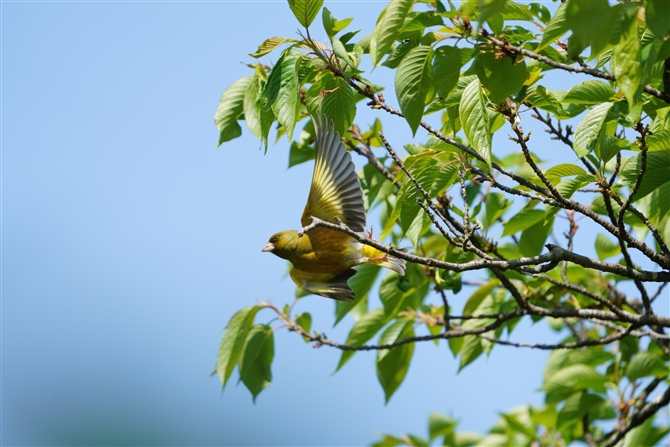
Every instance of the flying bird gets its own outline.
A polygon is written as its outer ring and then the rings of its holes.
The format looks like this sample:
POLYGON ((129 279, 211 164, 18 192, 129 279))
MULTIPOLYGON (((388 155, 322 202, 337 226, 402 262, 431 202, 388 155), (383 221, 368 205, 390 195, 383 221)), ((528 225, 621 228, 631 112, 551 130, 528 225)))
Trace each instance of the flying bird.
MULTIPOLYGON (((355 295, 347 281, 357 273, 352 267, 366 263, 376 264, 390 269, 401 275, 405 273, 405 261, 387 254, 375 248, 361 243, 345 233, 317 226, 300 236, 298 230, 286 230, 274 234, 262 250, 292 262, 293 268, 289 274, 298 287, 314 294, 343 301, 354 301, 355 295)), ((323 115, 315 121, 316 141, 316 155, 311 187, 307 203, 301 219, 302 226, 306 227, 311 223, 310 216, 336 224, 338 218, 352 230, 364 234, 366 225, 366 215, 361 186, 352 160, 333 124, 323 115)))

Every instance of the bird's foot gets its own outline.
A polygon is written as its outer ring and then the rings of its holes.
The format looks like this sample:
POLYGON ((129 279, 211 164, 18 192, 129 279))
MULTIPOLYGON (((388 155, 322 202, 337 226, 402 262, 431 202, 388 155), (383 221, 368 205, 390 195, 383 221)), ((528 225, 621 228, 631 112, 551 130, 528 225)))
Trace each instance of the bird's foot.
POLYGON ((370 230, 368 232, 368 237, 369 239, 373 239, 373 227, 371 224, 370 230))

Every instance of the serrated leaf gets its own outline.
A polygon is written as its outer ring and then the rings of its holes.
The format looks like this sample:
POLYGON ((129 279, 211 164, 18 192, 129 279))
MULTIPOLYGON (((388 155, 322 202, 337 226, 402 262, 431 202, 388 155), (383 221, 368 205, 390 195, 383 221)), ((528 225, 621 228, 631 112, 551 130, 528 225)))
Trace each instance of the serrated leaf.
POLYGON ((321 103, 321 112, 333 120, 335 130, 342 136, 353 122, 355 117, 356 110, 355 99, 353 91, 346 81, 340 78, 335 78, 331 73, 330 76, 325 76, 322 84, 325 94, 321 103))
POLYGON ((220 345, 215 371, 219 376, 223 387, 225 386, 235 366, 238 362, 243 350, 248 333, 253 323, 256 314, 260 308, 259 306, 249 306, 239 311, 232 316, 228 324, 220 345))
POLYGON ((484 352, 480 337, 472 335, 467 335, 463 337, 463 343, 460 350, 460 357, 459 372, 464 368, 471 363, 484 352))
POLYGON ((462 65, 460 51, 458 47, 442 46, 434 50, 433 69, 433 82, 438 96, 442 98, 446 98, 458 83, 460 72, 462 65))
POLYGON ((486 219, 489 226, 495 222, 498 218, 502 216, 512 203, 511 201, 507 200, 504 194, 495 192, 492 192, 487 195, 485 202, 486 206, 486 219))
POLYGON ((616 137, 608 135, 604 135, 600 143, 599 152, 600 159, 606 164, 610 160, 618 153, 630 145, 628 141, 620 139, 616 137))
POLYGON ((262 43, 261 43, 255 53, 251 53, 249 54, 251 57, 258 58, 268 54, 286 42, 298 42, 294 39, 287 38, 281 37, 274 37, 267 39, 262 43))
POLYGON ((599 104, 608 100, 613 97, 616 93, 612 87, 606 82, 595 80, 589 80, 576 85, 570 89, 561 102, 568 104, 585 104, 592 105, 599 104))
POLYGON ((333 40, 332 39, 335 34, 334 29, 335 23, 335 19, 332 14, 328 8, 324 7, 322 11, 322 20, 324 28, 329 39, 333 40))
POLYGON ((670 30, 670 2, 663 0, 645 0, 644 4, 645 6, 645 12, 646 22, 649 28, 658 37, 667 36, 670 30))
POLYGON ((576 129, 573 144, 573 149, 579 157, 585 156, 593 150, 606 118, 613 104, 612 102, 606 102, 596 106, 586 114, 576 129))
POLYGON ((589 389, 600 393, 605 392, 605 386, 606 378, 597 372, 591 367, 581 364, 574 364, 561 369, 547 379, 542 388, 547 394, 554 393, 568 393, 580 390, 585 390, 589 389))
MULTIPOLYGON (((661 151, 659 152, 649 152, 647 155, 647 166, 640 185, 634 198, 635 201, 639 200, 670 181, 670 175, 667 174, 670 172, 670 151, 661 151)), ((633 185, 640 175, 641 167, 641 153, 630 159, 625 163, 621 173, 622 177, 628 185, 633 185)))
POLYGON ((646 140, 647 146, 649 152, 655 152, 666 151, 670 152, 670 130, 659 130, 648 136, 646 140))
POLYGON ((554 184, 558 183, 558 179, 568 176, 579 175, 585 175, 587 174, 585 170, 577 165, 565 163, 566 164, 559 164, 552 167, 545 172, 545 176, 554 184))
POLYGON ((534 209, 525 209, 516 214, 508 221, 503 230, 502 236, 512 235, 531 227, 539 222, 543 221, 545 213, 544 210, 534 209))
POLYGON ((350 287, 356 295, 357 299, 349 302, 345 301, 336 301, 336 319, 334 325, 335 325, 354 307, 359 304, 359 302, 365 298, 375 281, 381 268, 379 265, 371 264, 363 264, 357 267, 356 266, 357 273, 354 277, 350 279, 348 283, 350 287))
POLYGON ((243 104, 244 118, 247 126, 253 134, 259 138, 262 138, 261 119, 261 108, 259 98, 262 92, 262 82, 259 75, 255 74, 244 95, 243 104))
MULTIPOLYGON (((407 343, 389 350, 379 350, 377 356, 377 373, 378 379, 384 391, 386 404, 404 379, 410 364, 414 349, 414 343, 407 343)), ((400 320, 388 327, 381 336, 379 340, 379 345, 391 344, 403 339, 412 337, 414 336, 413 321, 400 320)))
POLYGON ((611 63, 612 71, 616 78, 616 81, 622 90, 630 107, 632 107, 635 101, 635 97, 642 80, 642 72, 640 48, 640 41, 638 35, 638 27, 635 18, 631 18, 619 42, 614 49, 613 58, 611 63))
POLYGON ((289 6, 297 20, 303 27, 308 28, 311 24, 323 4, 323 0, 288 0, 289 6))
POLYGON ((665 362, 657 355, 647 352, 639 352, 632 357, 626 368, 625 375, 631 382, 633 382, 642 377, 647 377, 651 376, 656 377, 668 377, 668 368, 665 362))
POLYGON ((495 54, 491 52, 477 54, 474 66, 475 71, 481 82, 489 92, 489 99, 494 103, 498 103, 519 90, 522 86, 526 78, 527 70, 524 62, 514 62, 511 58, 507 57, 498 58, 495 54))
POLYGON ((252 75, 237 80, 227 88, 221 96, 219 104, 216 111, 214 119, 216 126, 220 133, 219 140, 217 146, 219 146, 223 143, 238 137, 241 135, 241 128, 237 121, 243 111, 244 97, 253 79, 252 75))
POLYGON ((599 259, 602 260, 606 259, 606 258, 618 255, 621 251, 620 245, 603 234, 599 233, 596 238, 595 244, 595 248, 599 259))
POLYGON ((565 17, 573 33, 571 37, 571 42, 578 43, 584 48, 591 46, 591 57, 598 55, 604 49, 608 42, 616 21, 617 16, 613 9, 609 5, 607 0, 570 0, 566 5, 565 17), (595 16, 599 20, 594 20, 595 16))
POLYGON ((246 340, 243 354, 241 358, 239 367, 241 380, 253 395, 254 403, 258 394, 272 382, 271 364, 274 356, 274 346, 273 331, 271 327, 267 325, 255 325, 248 333, 246 340))
POLYGON ((391 0, 379 17, 371 38, 370 45, 370 55, 372 59, 373 66, 376 66, 386 53, 387 54, 396 38, 398 32, 403 25, 404 21, 414 2, 413 0, 391 0))
MULTIPOLYGON (((367 313, 359 320, 355 323, 347 337, 345 344, 350 345, 362 345, 368 341, 383 327, 387 320, 383 308, 378 308, 367 313)), ((356 351, 342 351, 341 357, 336 370, 337 371, 354 355, 356 351)))
POLYGON ((301 53, 297 52, 285 51, 272 69, 267 82, 265 90, 265 96, 268 100, 273 112, 286 132, 290 142, 297 118, 300 102, 298 79, 298 69, 302 57, 301 53))
POLYGON ((553 228, 553 220, 547 221, 545 214, 545 220, 537 223, 523 231, 519 240, 519 249, 524 256, 538 256, 542 251, 546 240, 553 228))
POLYGON ((558 8, 545 29, 540 45, 536 51, 537 51, 549 45, 570 30, 570 27, 565 14, 566 4, 562 3, 558 8))
POLYGON ((415 134, 423 115, 425 105, 431 101, 434 95, 432 59, 433 53, 431 46, 420 46, 411 49, 401 62, 397 70, 395 78, 395 85, 396 95, 401 109, 414 134, 415 134))
POLYGON ((483 94, 481 90, 480 80, 476 79, 466 86, 459 105, 459 112, 463 125, 463 129, 470 143, 478 154, 482 156, 486 163, 490 166, 491 162, 491 139, 492 137, 483 94))

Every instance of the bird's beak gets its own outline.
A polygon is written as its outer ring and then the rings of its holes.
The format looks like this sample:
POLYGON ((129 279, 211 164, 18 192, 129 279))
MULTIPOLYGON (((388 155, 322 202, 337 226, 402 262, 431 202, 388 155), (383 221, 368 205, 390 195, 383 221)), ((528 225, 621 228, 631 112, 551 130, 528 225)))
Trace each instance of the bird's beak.
POLYGON ((268 242, 263 248, 261 251, 264 252, 272 252, 275 248, 274 244, 273 244, 270 242, 268 242))

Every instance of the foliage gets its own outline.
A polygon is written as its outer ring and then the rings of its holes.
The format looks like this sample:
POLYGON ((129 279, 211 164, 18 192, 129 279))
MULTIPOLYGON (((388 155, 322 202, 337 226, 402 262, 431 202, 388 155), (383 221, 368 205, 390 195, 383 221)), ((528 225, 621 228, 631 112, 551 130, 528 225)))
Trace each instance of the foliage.
POLYGON ((294 127, 307 116, 324 113, 334 121, 346 145, 369 161, 359 172, 367 209, 381 208, 384 244, 355 233, 345 227, 319 222, 409 262, 405 277, 381 272, 377 266, 363 266, 350 282, 359 299, 353 303, 335 302, 336 323, 349 313, 356 319, 344 344, 329 340, 311 327, 311 317, 267 302, 243 309, 232 317, 223 338, 215 371, 224 385, 237 365, 241 380, 255 396, 270 383, 273 352, 272 327, 254 323, 258 311, 269 310, 282 324, 316 346, 328 346, 343 350, 338 370, 359 350, 377 350, 377 374, 388 401, 403 381, 410 364, 415 343, 445 339, 462 369, 499 345, 552 350, 543 378, 544 406, 513 408, 485 435, 457 431, 458 422, 435 413, 430 419, 428 437, 385 435, 374 445, 566 445, 577 440, 592 446, 655 445, 669 430, 654 424, 654 415, 669 402, 668 371, 670 319, 657 313, 670 270, 670 136, 670 10, 665 0, 610 4, 605 0, 569 0, 551 10, 541 3, 520 4, 509 0, 466 0, 457 8, 451 2, 390 0, 368 37, 347 29, 353 19, 336 19, 321 1, 289 0, 289 6, 306 34, 299 39, 269 37, 252 55, 253 59, 280 52, 275 65, 253 64, 253 74, 234 83, 223 93, 215 119, 222 143, 240 135, 242 118, 266 148, 273 123, 278 123, 277 137, 286 134, 290 143, 290 167, 313 158, 314 127, 309 119, 298 135, 294 127), (402 160, 381 133, 380 119, 364 131, 355 121, 357 106, 376 109, 385 123, 404 119, 413 133, 422 127, 430 136, 422 145, 405 145, 407 155, 402 160), (540 158, 556 148, 536 147, 521 125, 521 119, 533 119, 552 135, 556 146, 574 151, 574 162, 544 166, 540 158), (509 339, 522 318, 548 321, 560 338, 556 344, 522 343, 509 339), (395 70, 395 93, 399 110, 386 103, 380 87, 366 78, 362 62, 369 56, 371 63, 395 70), (470 294, 460 315, 454 315, 447 297, 461 292, 472 271, 486 279, 470 294), (583 73, 568 91, 557 90, 543 78, 551 72, 583 73), (594 258, 584 254, 589 248, 573 246, 579 225, 594 228, 594 258), (509 133, 518 150, 504 157, 492 138, 498 132, 509 133), (328 45, 309 37, 320 9, 328 45), (369 310, 367 295, 378 280, 382 307, 369 310), (422 120, 427 114, 440 114, 439 130, 422 120), (393 249, 405 240, 413 245, 413 255, 393 249), (567 119, 579 120, 575 128, 560 124, 567 119))

